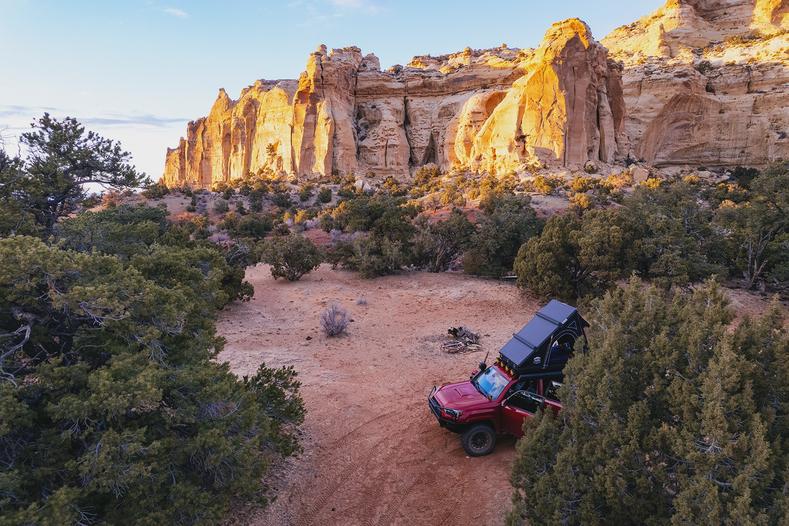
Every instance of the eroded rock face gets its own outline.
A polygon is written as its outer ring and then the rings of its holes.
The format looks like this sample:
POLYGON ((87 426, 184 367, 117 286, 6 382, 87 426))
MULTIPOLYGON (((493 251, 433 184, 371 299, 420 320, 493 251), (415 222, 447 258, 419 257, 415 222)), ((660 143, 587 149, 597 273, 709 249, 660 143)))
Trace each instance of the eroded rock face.
POLYGON ((713 166, 763 166, 780 159, 789 159, 789 89, 789 4, 785 0, 669 0, 662 8, 634 23, 615 30, 602 41, 612 56, 624 63, 623 87, 627 110, 625 128, 629 140, 628 155, 658 166, 694 165, 713 166))
POLYGON ((611 162, 617 154, 622 130, 624 109, 619 68, 607 60, 606 50, 594 41, 587 25, 577 19, 557 23, 546 33, 546 42, 535 51, 502 47, 479 51, 470 50, 439 57, 416 57, 405 67, 397 66, 383 72, 375 55, 363 56, 357 47, 328 50, 323 45, 308 58, 307 66, 298 81, 258 81, 233 102, 222 89, 208 116, 188 124, 187 137, 167 153, 163 180, 170 186, 188 185, 206 187, 265 169, 304 178, 335 173, 407 178, 413 168, 433 162, 445 168, 464 168, 497 173, 519 169, 528 164, 582 165, 588 160, 611 162))
MULTIPOLYGON (((468 119, 466 113, 460 130, 461 141, 455 141, 456 160, 459 165, 490 172, 514 171, 522 167, 524 163, 569 166, 582 166, 588 161, 613 162, 617 154, 624 107, 617 66, 607 61, 607 50, 594 41, 587 25, 578 19, 570 19, 553 25, 546 34, 542 44, 524 65, 525 74, 517 80, 491 112, 474 137, 468 150, 468 119), (616 84, 609 94, 609 83, 616 84)), ((484 101, 486 110, 492 106, 489 98, 475 102, 471 116, 483 114, 476 106, 484 101)))
POLYGON ((585 23, 573 18, 553 25, 537 50, 524 50, 503 46, 487 50, 468 50, 438 57, 418 56, 406 65, 382 71, 378 58, 353 47, 330 50, 323 46, 311 55, 299 80, 258 81, 233 102, 222 89, 207 117, 188 123, 186 138, 167 153, 163 180, 170 186, 209 186, 263 170, 304 178, 333 174, 391 176, 404 180, 417 167, 433 162, 442 168, 504 173, 536 166, 580 168, 588 161, 612 164, 628 157, 658 166, 763 166, 789 156, 789 0, 668 0, 663 7, 633 23, 615 30, 598 44, 585 23))

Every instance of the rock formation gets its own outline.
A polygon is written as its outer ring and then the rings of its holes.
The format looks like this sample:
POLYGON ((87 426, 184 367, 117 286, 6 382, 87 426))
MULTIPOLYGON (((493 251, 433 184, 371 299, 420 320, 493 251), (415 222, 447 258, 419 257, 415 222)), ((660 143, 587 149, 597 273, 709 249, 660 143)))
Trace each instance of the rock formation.
POLYGON ((658 166, 697 165, 720 167, 741 165, 762 166, 777 160, 789 158, 789 44, 789 2, 781 0, 669 0, 662 8, 632 24, 616 29, 602 41, 613 57, 624 62, 623 80, 626 108, 625 128, 630 143, 628 155, 658 166))
POLYGON ((324 45, 311 55, 299 81, 259 81, 244 90, 235 102, 222 89, 208 116, 190 123, 177 148, 168 150, 163 180, 170 186, 188 185, 207 187, 264 170, 304 178, 333 174, 392 176, 402 179, 423 164, 434 163, 443 168, 502 173, 540 167, 581 167, 588 161, 612 164, 629 157, 660 167, 685 166, 763 166, 789 156, 789 0, 669 0, 660 10, 615 30, 598 44, 583 21, 571 19, 552 25, 538 49, 528 51, 503 46, 487 50, 469 50, 437 57, 419 56, 407 64, 382 71, 378 59, 353 47, 327 51, 324 45))
POLYGON ((413 168, 432 162, 444 167, 500 172, 518 170, 527 165, 581 166, 589 160, 611 162, 617 154, 623 134, 624 107, 619 66, 607 60, 607 51, 594 40, 587 25, 575 18, 552 25, 538 50, 509 49, 506 45, 490 50, 462 52, 438 57, 415 57, 407 66, 381 71, 378 59, 353 47, 327 51, 324 45, 311 55, 299 81, 259 81, 244 90, 235 102, 222 89, 208 116, 189 123, 186 138, 167 154, 163 181, 170 186, 188 185, 206 187, 265 169, 302 178, 333 174, 369 174, 407 178, 413 168))

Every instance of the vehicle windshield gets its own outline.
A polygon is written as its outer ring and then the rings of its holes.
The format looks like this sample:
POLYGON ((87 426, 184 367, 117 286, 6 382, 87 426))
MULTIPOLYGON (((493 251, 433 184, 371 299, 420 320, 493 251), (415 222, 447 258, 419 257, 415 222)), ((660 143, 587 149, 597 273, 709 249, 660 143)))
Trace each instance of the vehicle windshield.
POLYGON ((491 400, 497 398, 509 382, 509 379, 500 371, 495 367, 491 366, 474 379, 473 383, 480 392, 491 400))

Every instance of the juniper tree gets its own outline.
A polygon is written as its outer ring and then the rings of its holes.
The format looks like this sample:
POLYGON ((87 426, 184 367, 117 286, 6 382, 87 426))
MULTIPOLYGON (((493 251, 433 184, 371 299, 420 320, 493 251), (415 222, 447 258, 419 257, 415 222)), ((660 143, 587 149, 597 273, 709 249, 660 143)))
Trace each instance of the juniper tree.
POLYGON ((476 229, 469 243, 469 249, 464 253, 463 266, 467 273, 499 277, 511 271, 517 253, 522 244, 539 233, 542 225, 531 205, 531 197, 519 195, 494 195, 485 201, 476 229))
POLYGON ((614 280, 626 274, 633 268, 627 248, 633 243, 632 230, 617 210, 591 210, 580 216, 568 213, 550 217, 541 234, 530 239, 520 247, 514 264, 519 286, 530 289, 538 295, 547 296, 554 295, 568 299, 576 298, 592 290, 608 286, 614 280))
POLYGON ((88 131, 74 118, 56 119, 46 113, 32 125, 33 130, 22 134, 21 142, 27 151, 26 158, 13 170, 0 170, 0 187, 5 187, 24 211, 30 213, 47 234, 51 233, 59 219, 73 212, 86 194, 86 185, 93 184, 108 188, 120 189, 139 187, 146 182, 144 174, 138 173, 130 163, 130 154, 122 149, 119 143, 102 137, 94 132, 88 131))
POLYGON ((564 409, 557 417, 542 415, 527 425, 524 438, 519 442, 512 480, 515 489, 510 524, 778 524, 785 517, 787 473, 786 427, 787 377, 786 358, 789 350, 786 332, 777 307, 760 320, 743 322, 732 332, 729 326, 733 316, 720 289, 712 282, 689 294, 678 292, 671 295, 634 279, 623 289, 614 289, 588 306, 590 352, 577 354, 567 365, 564 385, 560 391, 564 409))
POLYGON ((303 412, 294 370, 261 368, 254 377, 238 380, 225 365, 212 361, 223 345, 214 328, 214 305, 222 302, 223 255, 198 247, 159 247, 133 255, 128 262, 113 255, 60 249, 30 237, 16 236, 0 240, 0 525, 118 523, 161 524, 214 524, 221 520, 232 499, 260 497, 261 480, 273 459, 297 449, 292 426, 302 420, 303 412))

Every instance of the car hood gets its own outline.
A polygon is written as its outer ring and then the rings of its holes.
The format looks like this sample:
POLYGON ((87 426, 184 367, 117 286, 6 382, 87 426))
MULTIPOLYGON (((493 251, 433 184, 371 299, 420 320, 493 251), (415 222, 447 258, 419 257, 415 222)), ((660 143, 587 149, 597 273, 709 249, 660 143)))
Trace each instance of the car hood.
POLYGON ((490 400, 479 392, 470 381, 447 384, 438 387, 434 393, 434 397, 442 407, 460 410, 467 407, 491 404, 490 400))

